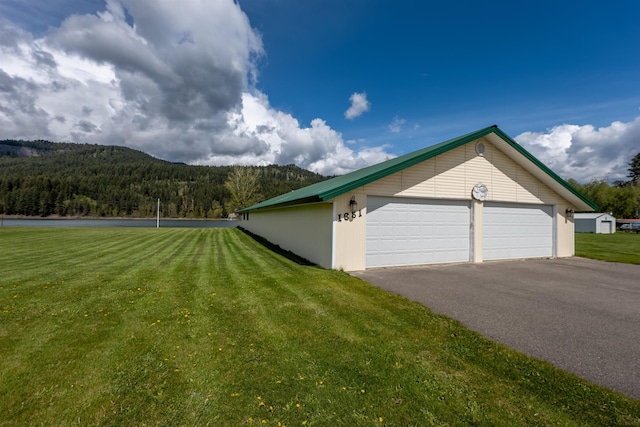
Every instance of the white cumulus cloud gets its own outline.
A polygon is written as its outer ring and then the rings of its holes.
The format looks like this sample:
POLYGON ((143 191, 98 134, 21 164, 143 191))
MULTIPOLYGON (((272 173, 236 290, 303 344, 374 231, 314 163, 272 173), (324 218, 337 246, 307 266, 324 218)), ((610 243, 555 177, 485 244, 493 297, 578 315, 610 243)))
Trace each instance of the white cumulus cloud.
MULTIPOLYGON (((305 126, 291 115, 272 108, 266 95, 254 88, 258 78, 257 62, 265 54, 260 34, 252 28, 246 15, 235 0, 214 0, 203 2, 176 2, 172 0, 107 0, 105 9, 95 14, 73 14, 38 39, 8 20, 0 18, 0 139, 41 139, 129 146, 168 160, 196 164, 295 164, 326 175, 341 174, 387 158, 386 147, 352 149, 347 147, 341 135, 318 117, 305 126)), ((365 94, 355 94, 354 108, 361 114, 369 107, 365 94)))
POLYGON ((346 110, 344 114, 347 119, 352 120, 360 116, 365 112, 369 111, 370 107, 370 103, 367 99, 366 93, 359 93, 355 92, 350 96, 351 106, 346 110))
POLYGON ((633 156, 640 152, 640 116, 630 122, 624 122, 616 121, 605 127, 596 128, 591 125, 584 125, 564 124, 556 126, 543 133, 533 132, 525 132, 513 138, 537 158, 565 179, 572 178, 581 183, 585 183, 595 180, 627 180, 628 163, 633 156))
POLYGON ((234 156, 213 154, 200 163, 205 164, 229 164, 238 159, 244 164, 295 164, 307 169, 326 175, 340 175, 373 164, 383 161, 393 156, 386 152, 387 146, 371 147, 364 147, 356 151, 348 147, 341 134, 328 126, 324 120, 318 118, 311 121, 308 127, 302 126, 292 115, 276 110, 270 106, 267 96, 257 91, 253 93, 243 93, 241 110, 229 113, 227 118, 230 131, 229 139, 250 140, 263 147, 265 151, 255 153, 247 152, 234 156))

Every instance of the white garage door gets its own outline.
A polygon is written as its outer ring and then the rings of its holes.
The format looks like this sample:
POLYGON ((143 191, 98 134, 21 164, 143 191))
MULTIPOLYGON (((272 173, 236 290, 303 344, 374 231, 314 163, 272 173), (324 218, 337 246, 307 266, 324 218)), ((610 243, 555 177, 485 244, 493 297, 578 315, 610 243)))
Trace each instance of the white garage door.
POLYGON ((486 260, 551 257, 553 253, 553 233, 552 206, 507 204, 486 203, 483 210, 483 258, 486 260))
POLYGON ((366 267, 396 266, 469 261, 470 221, 470 208, 468 202, 379 197, 367 197, 366 255, 366 267))
POLYGON ((611 234, 612 232, 613 227, 612 225, 612 221, 604 221, 600 222, 600 228, 599 232, 603 234, 611 234))

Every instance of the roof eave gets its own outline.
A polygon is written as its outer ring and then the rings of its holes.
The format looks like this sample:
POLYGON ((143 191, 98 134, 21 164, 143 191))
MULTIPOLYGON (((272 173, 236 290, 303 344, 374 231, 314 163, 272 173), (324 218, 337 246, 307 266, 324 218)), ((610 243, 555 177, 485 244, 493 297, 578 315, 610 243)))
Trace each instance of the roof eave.
POLYGON ((297 205, 301 205, 313 203, 323 202, 324 200, 316 196, 307 197, 291 200, 284 201, 280 203, 269 204, 261 207, 261 203, 256 204, 238 211, 238 213, 244 213, 257 210, 275 209, 277 208, 288 207, 297 205))

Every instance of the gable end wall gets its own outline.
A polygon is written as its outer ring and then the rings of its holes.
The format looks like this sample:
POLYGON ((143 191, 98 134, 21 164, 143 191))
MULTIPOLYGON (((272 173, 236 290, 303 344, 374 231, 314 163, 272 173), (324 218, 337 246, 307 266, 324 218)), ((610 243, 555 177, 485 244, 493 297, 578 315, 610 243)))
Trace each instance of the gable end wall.
MULTIPOLYGON (((551 205, 555 206, 557 233, 556 257, 574 256, 573 221, 565 216, 565 211, 569 206, 568 202, 520 166, 486 139, 481 139, 486 148, 485 156, 479 156, 475 151, 476 141, 472 142, 338 197, 332 200, 338 212, 347 211, 350 198, 355 196, 363 215, 349 221, 337 221, 337 214, 333 219, 335 230, 335 242, 334 267, 352 271, 365 269, 366 211, 367 196, 405 197, 462 200, 472 200, 471 193, 473 186, 481 181, 489 188, 489 202, 502 202, 551 205)), ((475 220, 482 220, 482 203, 475 202, 474 210, 475 220)), ((475 248, 476 253, 481 248, 475 248)))

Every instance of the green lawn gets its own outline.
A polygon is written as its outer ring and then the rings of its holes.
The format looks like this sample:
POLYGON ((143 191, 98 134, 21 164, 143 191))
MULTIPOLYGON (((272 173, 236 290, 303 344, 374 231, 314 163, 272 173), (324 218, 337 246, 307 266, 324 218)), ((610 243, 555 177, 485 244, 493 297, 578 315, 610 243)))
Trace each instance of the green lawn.
POLYGON ((640 264, 640 234, 624 232, 619 232, 611 234, 575 233, 575 250, 577 256, 607 261, 636 264, 640 264))
POLYGON ((366 426, 449 425, 640 425, 640 402, 598 387, 483 338, 453 321, 396 295, 389 294, 343 272, 299 265, 270 251, 237 229, 32 229, 4 227, 0 231, 0 425, 111 425, 115 426, 170 425, 366 426))

